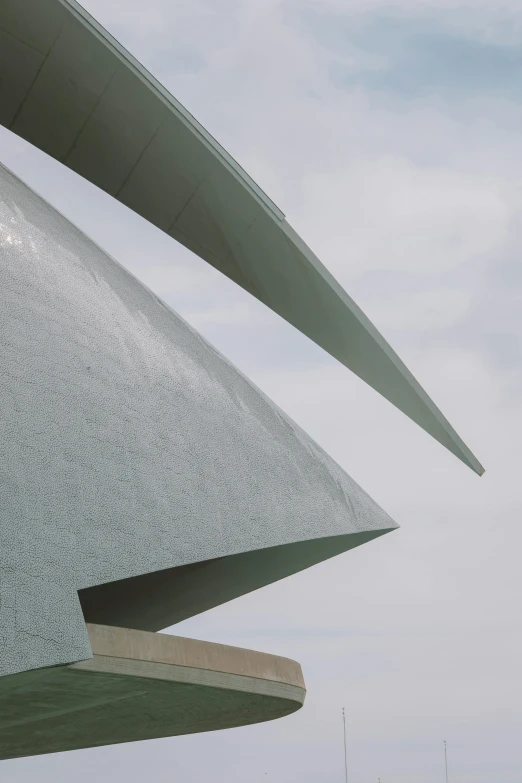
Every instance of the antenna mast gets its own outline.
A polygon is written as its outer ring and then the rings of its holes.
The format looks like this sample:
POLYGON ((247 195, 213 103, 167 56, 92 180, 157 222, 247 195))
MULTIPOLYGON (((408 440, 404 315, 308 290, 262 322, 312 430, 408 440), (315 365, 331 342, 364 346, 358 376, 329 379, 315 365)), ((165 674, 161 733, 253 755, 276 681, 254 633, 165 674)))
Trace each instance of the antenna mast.
POLYGON ((344 744, 344 751, 345 773, 345 783, 348 783, 347 762, 347 758, 346 735, 346 724, 345 713, 345 709, 343 706, 342 712, 343 722, 344 744))

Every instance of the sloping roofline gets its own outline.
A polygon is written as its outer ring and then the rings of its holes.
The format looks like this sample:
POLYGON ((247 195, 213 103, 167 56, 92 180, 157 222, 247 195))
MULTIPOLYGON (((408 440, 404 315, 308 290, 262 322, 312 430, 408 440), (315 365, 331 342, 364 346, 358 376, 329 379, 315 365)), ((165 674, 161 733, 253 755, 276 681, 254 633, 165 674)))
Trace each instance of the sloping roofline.
POLYGON ((149 72, 104 28, 75 0, 58 0, 66 7, 70 7, 93 33, 101 37, 128 65, 136 74, 161 100, 165 100, 171 109, 181 120, 185 122, 204 144, 208 146, 221 161, 224 166, 232 170, 235 175, 239 177, 259 201, 281 222, 286 216, 239 164, 176 98, 149 72))
POLYGON ((203 258, 309 337, 396 406, 478 474, 484 473, 481 465, 387 342, 283 217, 282 213, 237 163, 166 89, 74 0, 4 0, 0 9, 0 122, 119 200, 203 258))

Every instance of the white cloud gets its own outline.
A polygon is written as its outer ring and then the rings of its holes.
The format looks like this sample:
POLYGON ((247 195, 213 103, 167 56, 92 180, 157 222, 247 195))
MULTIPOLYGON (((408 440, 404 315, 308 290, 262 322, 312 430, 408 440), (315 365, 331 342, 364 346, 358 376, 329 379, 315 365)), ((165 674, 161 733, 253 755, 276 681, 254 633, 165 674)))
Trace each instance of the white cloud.
POLYGON ((500 248, 506 236, 509 223, 518 207, 517 200, 503 182, 464 174, 456 170, 417 166, 408 161, 387 156, 359 162, 348 169, 322 175, 315 174, 303 180, 306 215, 300 221, 309 226, 308 233, 319 255, 342 282, 364 271, 385 269, 443 273, 452 268, 500 248))
POLYGON ((450 328, 461 321, 469 310, 472 299, 472 294, 470 290, 456 289, 445 287, 438 289, 430 287, 430 290, 391 295, 383 291, 365 306, 370 315, 373 309, 376 313, 374 320, 379 329, 386 330, 407 330, 411 331, 424 330, 434 333, 438 330, 450 328))
POLYGON ((354 20, 364 20, 371 16, 397 16, 407 20, 429 19, 434 20, 449 32, 453 31, 465 37, 471 37, 486 43, 514 45, 522 41, 522 7, 519 0, 308 0, 307 7, 323 13, 334 12, 350 17, 354 20))

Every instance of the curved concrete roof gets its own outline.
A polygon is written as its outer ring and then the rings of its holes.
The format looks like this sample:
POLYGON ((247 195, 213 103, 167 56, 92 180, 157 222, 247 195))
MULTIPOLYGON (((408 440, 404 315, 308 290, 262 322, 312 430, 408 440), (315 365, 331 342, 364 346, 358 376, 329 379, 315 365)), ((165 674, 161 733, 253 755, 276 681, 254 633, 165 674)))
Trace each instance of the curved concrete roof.
POLYGON ((0 759, 13 758, 236 727, 276 719, 293 713, 303 705, 305 688, 300 665, 293 661, 273 655, 206 642, 132 630, 90 625, 88 631, 93 653, 92 659, 67 666, 56 667, 0 678, 0 759))
POLYGON ((0 7, 0 123, 100 187, 206 260, 296 327, 368 383, 480 475, 484 469, 386 341, 286 221, 283 214, 202 126, 74 0, 2 0, 0 7))
POLYGON ((84 620, 156 631, 393 530, 397 526, 333 460, 229 362, 151 292, 6 169, 0 166, 0 439, 3 450, 0 487, 0 626, 5 645, 0 661, 0 675, 88 659, 91 653, 84 620))

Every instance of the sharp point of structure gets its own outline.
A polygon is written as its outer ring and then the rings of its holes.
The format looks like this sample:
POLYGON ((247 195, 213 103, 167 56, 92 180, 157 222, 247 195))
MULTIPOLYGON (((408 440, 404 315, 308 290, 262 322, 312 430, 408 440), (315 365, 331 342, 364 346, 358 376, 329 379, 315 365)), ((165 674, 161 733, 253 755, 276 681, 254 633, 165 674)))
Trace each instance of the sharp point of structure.
POLYGON ((393 404, 481 476, 483 467, 386 341, 286 221, 282 212, 219 144, 164 87, 74 0, 4 0, 0 14, 0 28, 7 39, 3 43, 7 61, 17 62, 18 76, 1 80, 0 123, 77 172, 193 251, 296 327, 393 404))

